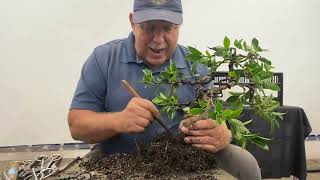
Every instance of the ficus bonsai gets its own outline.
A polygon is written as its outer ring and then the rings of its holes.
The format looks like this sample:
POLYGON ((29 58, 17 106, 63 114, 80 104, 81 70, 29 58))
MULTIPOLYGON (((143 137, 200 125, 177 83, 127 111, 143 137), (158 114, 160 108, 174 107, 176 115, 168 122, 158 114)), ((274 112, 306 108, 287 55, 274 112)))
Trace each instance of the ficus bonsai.
POLYGON ((147 86, 153 86, 157 88, 164 85, 168 86, 167 91, 156 93, 158 94, 152 101, 160 107, 160 111, 167 114, 172 120, 177 110, 183 110, 187 116, 191 116, 198 117, 198 120, 202 118, 209 118, 215 121, 219 124, 226 123, 230 130, 235 141, 240 147, 245 148, 248 143, 253 143, 262 148, 268 150, 267 142, 271 139, 266 138, 250 132, 246 126, 253 120, 242 121, 238 119, 243 111, 244 106, 248 106, 251 111, 256 115, 269 123, 271 131, 280 124, 277 122, 282 118, 283 114, 274 110, 279 106, 279 102, 275 101, 272 95, 267 95, 265 90, 280 91, 279 86, 271 81, 273 73, 272 72, 273 67, 271 61, 259 54, 267 50, 261 48, 258 40, 254 37, 250 44, 242 39, 235 39, 232 47, 229 37, 224 37, 223 46, 217 46, 209 48, 203 53, 193 47, 188 47, 190 53, 186 56, 186 60, 191 62, 192 66, 192 77, 184 77, 174 63, 170 64, 164 71, 160 72, 159 77, 153 77, 152 72, 148 69, 143 70, 144 74, 143 82, 147 86), (196 98, 188 102, 178 102, 179 98, 176 94, 176 89, 185 85, 190 85, 194 87, 196 91, 196 98), (224 66, 228 66, 228 76, 218 82, 213 82, 216 73, 224 66), (207 70, 207 74, 200 76, 197 72, 197 66, 204 66, 207 70), (241 77, 249 79, 251 83, 243 83, 239 81, 241 77), (228 98, 222 99, 228 89, 228 98))

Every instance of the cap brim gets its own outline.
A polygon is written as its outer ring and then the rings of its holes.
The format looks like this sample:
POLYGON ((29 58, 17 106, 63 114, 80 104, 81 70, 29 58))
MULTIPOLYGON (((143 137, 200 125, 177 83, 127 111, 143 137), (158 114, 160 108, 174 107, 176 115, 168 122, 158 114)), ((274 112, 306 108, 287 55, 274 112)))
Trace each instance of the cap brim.
POLYGON ((133 22, 136 23, 141 23, 146 21, 155 20, 162 20, 170 22, 174 24, 182 24, 183 20, 182 15, 182 13, 168 10, 158 9, 147 9, 149 10, 145 10, 135 11, 133 14, 133 22))

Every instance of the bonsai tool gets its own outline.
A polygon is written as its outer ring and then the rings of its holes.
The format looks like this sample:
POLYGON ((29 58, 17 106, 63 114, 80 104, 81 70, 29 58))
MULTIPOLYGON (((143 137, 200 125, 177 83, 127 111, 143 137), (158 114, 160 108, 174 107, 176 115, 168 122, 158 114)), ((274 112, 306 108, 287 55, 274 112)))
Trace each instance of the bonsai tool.
POLYGON ((72 161, 61 167, 60 163, 64 157, 60 154, 56 154, 52 155, 51 160, 47 163, 45 163, 45 160, 49 157, 45 155, 37 156, 35 160, 29 160, 24 162, 24 164, 19 171, 19 178, 22 179, 27 180, 31 179, 38 180, 46 179, 48 177, 64 171, 77 162, 81 159, 79 156, 72 160, 72 161))
POLYGON ((78 156, 71 161, 62 167, 59 167, 55 164, 51 165, 53 166, 49 168, 55 169, 54 170, 54 171, 52 175, 54 175, 61 172, 66 170, 72 166, 74 164, 78 162, 81 158, 82 157, 78 156))
MULTIPOLYGON (((132 96, 141 98, 141 97, 136 91, 126 80, 122 80, 123 85, 124 85, 132 96)), ((168 132, 172 137, 172 134, 167 126, 159 119, 155 117, 153 118, 168 132)))
POLYGON ((18 173, 18 177, 22 178, 26 178, 28 176, 32 174, 32 169, 38 165, 40 162, 40 167, 39 167, 40 169, 45 166, 44 165, 45 160, 49 157, 45 155, 40 155, 35 158, 35 160, 28 160, 24 161, 24 163, 20 169, 19 169, 18 173))
POLYGON ((51 168, 54 164, 54 166, 58 166, 56 165, 58 164, 62 161, 63 157, 61 154, 53 154, 50 161, 46 164, 46 168, 51 168))

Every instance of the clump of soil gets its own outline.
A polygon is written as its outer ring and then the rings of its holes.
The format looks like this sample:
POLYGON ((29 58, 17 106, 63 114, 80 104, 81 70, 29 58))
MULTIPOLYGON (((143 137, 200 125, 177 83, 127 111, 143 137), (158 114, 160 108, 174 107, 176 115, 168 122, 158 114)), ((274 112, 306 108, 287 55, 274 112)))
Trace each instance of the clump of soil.
POLYGON ((79 165, 83 167, 88 171, 96 171, 104 174, 106 179, 175 179, 179 178, 180 179, 184 178, 189 179, 216 179, 213 174, 216 174, 216 162, 213 153, 208 153, 184 143, 182 134, 175 138, 173 138, 167 135, 162 135, 157 138, 150 144, 139 144, 137 151, 131 154, 115 154, 111 155, 97 154, 89 159, 87 162, 83 162, 79 165))

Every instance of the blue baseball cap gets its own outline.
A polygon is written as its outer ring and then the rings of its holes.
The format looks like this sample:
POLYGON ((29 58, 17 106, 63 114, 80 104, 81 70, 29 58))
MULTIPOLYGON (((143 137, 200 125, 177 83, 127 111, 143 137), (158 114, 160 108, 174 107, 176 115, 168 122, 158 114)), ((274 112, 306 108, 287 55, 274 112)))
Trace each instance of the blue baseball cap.
POLYGON ((183 20, 182 13, 182 9, 181 0, 134 0, 133 11, 133 22, 136 23, 140 23, 151 20, 162 20, 170 22, 174 24, 182 24, 183 20))

